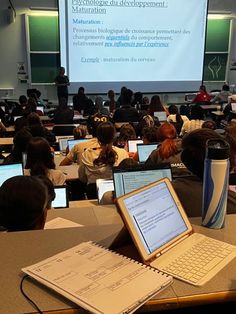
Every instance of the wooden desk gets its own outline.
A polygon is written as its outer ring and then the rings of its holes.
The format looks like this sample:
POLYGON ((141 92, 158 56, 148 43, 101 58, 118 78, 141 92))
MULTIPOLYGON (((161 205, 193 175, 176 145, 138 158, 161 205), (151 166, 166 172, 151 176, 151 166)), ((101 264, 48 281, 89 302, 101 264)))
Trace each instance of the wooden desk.
POLYGON ((13 137, 7 137, 5 138, 0 138, 0 145, 13 145, 13 137))

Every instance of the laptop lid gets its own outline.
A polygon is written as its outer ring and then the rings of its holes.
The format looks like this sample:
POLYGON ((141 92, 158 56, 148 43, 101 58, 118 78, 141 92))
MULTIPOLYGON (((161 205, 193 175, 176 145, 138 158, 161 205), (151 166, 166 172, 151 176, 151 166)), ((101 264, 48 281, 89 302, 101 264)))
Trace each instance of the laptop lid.
POLYGON ((236 111, 236 103, 231 103, 231 105, 232 111, 236 111))
POLYGON ((150 262, 169 248, 173 246, 184 238, 192 233, 192 227, 184 210, 168 178, 164 178, 149 185, 136 190, 120 197, 116 201, 117 206, 134 242, 143 260, 148 263, 150 262))
POLYGON ((137 150, 139 158, 139 162, 145 162, 148 158, 152 151, 156 149, 158 147, 159 143, 151 143, 149 144, 137 144, 137 150))
POLYGON ((55 186, 54 188, 55 194, 55 198, 52 202, 52 207, 55 208, 67 208, 69 207, 69 203, 67 187, 65 185, 63 186, 55 186))
POLYGON ((133 153, 137 152, 137 144, 139 143, 143 143, 143 140, 139 139, 131 139, 133 140, 128 140, 128 151, 131 152, 135 152, 133 153))
POLYGON ((42 111, 40 112, 44 113, 44 106, 38 106, 37 105, 36 110, 42 111))
POLYGON ((0 187, 3 183, 3 182, 12 177, 20 175, 23 175, 23 168, 22 163, 13 163, 9 164, 0 164, 0 187))
POLYGON ((69 139, 68 142, 69 151, 77 144, 84 142, 86 142, 90 140, 86 138, 82 138, 84 139, 76 139, 78 140, 73 139, 69 139))
POLYGON ((165 163, 167 164, 162 164, 158 166, 153 167, 149 167, 144 165, 140 165, 131 169, 121 169, 118 167, 113 167, 113 176, 115 192, 116 197, 126 194, 134 190, 166 177, 172 180, 172 173, 171 168, 169 163, 165 163))
POLYGON ((107 179, 98 179, 96 180, 96 184, 98 199, 98 203, 100 204, 104 204, 103 197, 105 193, 110 191, 112 193, 114 190, 114 185, 113 180, 107 179))
POLYGON ((167 115, 165 111, 161 111, 159 112, 154 112, 154 116, 158 118, 160 122, 165 122, 167 119, 167 115))
POLYGON ((59 144, 59 149, 61 152, 65 152, 68 145, 68 138, 61 138, 58 140, 59 144))

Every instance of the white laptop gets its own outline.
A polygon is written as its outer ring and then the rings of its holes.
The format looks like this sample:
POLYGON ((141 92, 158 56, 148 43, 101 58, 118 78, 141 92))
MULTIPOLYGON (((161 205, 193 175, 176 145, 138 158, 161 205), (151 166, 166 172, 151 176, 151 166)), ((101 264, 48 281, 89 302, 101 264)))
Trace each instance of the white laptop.
POLYGON ((44 106, 38 106, 37 105, 36 110, 43 112, 41 113, 44 113, 44 106))
POLYGON ((231 103, 231 105, 232 111, 236 111, 236 103, 231 103))
POLYGON ((84 138, 82 139, 75 139, 77 140, 73 139, 69 139, 68 142, 69 151, 77 144, 84 142, 90 141, 89 140, 88 138, 84 138))
POLYGON ((116 202, 122 217, 139 252, 144 262, 153 267, 172 275, 174 277, 197 286, 203 285, 215 275, 236 256, 236 247, 227 243, 210 238, 198 233, 194 233, 189 220, 169 180, 166 178, 122 196, 117 199, 116 202))
POLYGON ((143 143, 143 140, 141 139, 131 139, 133 140, 128 140, 128 150, 129 152, 133 152, 133 153, 137 152, 137 144, 143 143))
POLYGON ((69 202, 67 188, 64 184, 63 186, 55 186, 54 188, 55 194, 55 198, 52 202, 52 208, 68 208, 69 206, 69 202))
POLYGON ((23 175, 23 168, 22 163, 13 163, 9 164, 0 164, 0 187, 3 183, 3 182, 12 177, 20 175, 23 175))
POLYGON ((158 112, 154 112, 154 117, 157 117, 158 118, 160 122, 164 122, 167 121, 167 115, 165 111, 162 111, 158 112))
POLYGON ((155 167, 148 167, 144 165, 140 165, 129 169, 122 169, 118 167, 113 167, 113 176, 115 192, 116 197, 126 194, 134 190, 166 177, 172 180, 172 173, 170 165, 166 163, 155 167))
POLYGON ((139 162, 143 163, 147 160, 149 156, 152 152, 154 150, 158 147, 159 143, 152 143, 148 144, 137 144, 137 150, 139 158, 139 162))
POLYGON ((97 191, 98 199, 98 203, 101 204, 105 204, 106 202, 103 198, 103 197, 106 192, 110 192, 111 195, 110 195, 112 199, 112 195, 114 191, 114 184, 112 179, 97 179, 96 182, 97 191))

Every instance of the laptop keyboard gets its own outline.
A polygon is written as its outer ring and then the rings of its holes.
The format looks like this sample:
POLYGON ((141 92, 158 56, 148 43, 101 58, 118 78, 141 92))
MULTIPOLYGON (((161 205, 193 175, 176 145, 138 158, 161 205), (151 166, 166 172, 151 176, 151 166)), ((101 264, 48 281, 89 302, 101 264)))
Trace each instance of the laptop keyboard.
POLYGON ((205 237, 181 255, 174 259, 167 265, 161 267, 161 270, 164 271, 181 280, 186 281, 194 285, 201 285, 210 279, 230 261, 236 256, 236 247, 227 243, 210 238, 205 237))

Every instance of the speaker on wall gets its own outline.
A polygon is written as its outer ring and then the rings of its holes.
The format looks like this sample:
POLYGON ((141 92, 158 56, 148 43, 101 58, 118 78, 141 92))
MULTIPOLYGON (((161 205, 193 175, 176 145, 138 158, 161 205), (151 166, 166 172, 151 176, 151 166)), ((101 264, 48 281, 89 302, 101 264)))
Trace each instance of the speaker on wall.
POLYGON ((8 24, 14 23, 15 21, 15 13, 13 9, 11 9, 13 8, 9 6, 7 10, 6 11, 6 20, 8 24))

